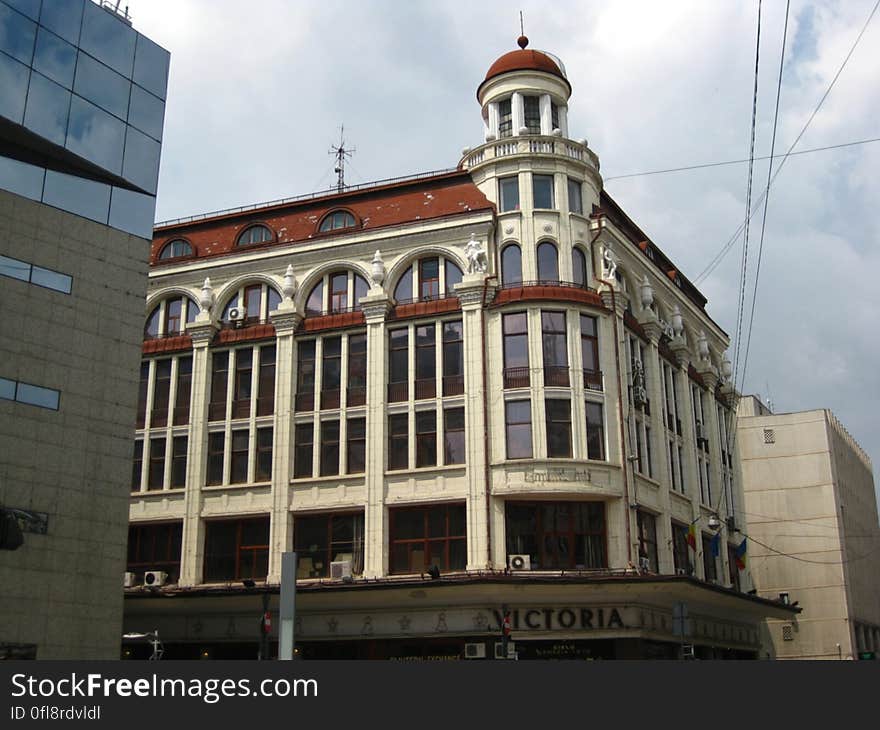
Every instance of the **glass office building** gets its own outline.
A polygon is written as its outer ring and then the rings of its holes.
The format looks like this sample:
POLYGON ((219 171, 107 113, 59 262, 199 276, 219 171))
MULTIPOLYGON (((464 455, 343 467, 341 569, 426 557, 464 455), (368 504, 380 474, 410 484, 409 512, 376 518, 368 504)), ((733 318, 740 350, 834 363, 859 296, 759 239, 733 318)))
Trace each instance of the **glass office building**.
POLYGON ((133 29, 125 17, 88 0, 0 0, 0 188, 148 239, 152 235, 170 53, 133 29))

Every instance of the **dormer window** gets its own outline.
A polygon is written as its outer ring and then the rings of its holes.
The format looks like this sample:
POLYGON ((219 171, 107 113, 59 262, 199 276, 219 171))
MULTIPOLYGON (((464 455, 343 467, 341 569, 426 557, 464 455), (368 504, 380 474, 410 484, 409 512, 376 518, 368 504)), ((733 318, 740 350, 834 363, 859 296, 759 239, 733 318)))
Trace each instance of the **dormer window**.
POLYGON ((535 96, 523 96, 524 112, 524 125, 527 129, 529 134, 540 134, 541 130, 540 97, 535 96))
POLYGON ((350 212, 343 210, 338 210, 330 213, 321 221, 319 228, 319 232, 328 232, 348 228, 353 228, 356 224, 355 218, 350 212))
POLYGON ((273 235, 269 228, 263 225, 254 225, 244 230, 239 236, 236 243, 237 246, 244 246, 267 242, 272 240, 273 235))
POLYGON ((167 243, 162 249, 159 255, 159 260, 167 260, 189 256, 193 253, 191 245, 186 241, 182 239, 176 239, 167 243))
POLYGON ((499 138, 508 137, 512 136, 512 103, 510 98, 509 98, 498 103, 498 111, 499 119, 498 134, 499 138))

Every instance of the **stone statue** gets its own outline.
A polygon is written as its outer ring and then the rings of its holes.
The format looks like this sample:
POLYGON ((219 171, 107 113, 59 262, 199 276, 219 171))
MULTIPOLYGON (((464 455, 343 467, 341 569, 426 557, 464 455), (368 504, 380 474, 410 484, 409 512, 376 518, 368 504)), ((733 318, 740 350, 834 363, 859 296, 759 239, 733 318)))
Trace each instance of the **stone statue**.
POLYGON ((466 245, 465 250, 468 263, 468 273, 485 273, 488 267, 488 263, 485 250, 480 242, 476 240, 474 233, 470 233, 470 239, 466 245))
POLYGON ((616 269, 618 264, 617 259, 613 251, 609 246, 604 246, 602 256, 603 256, 605 279, 610 282, 615 283, 616 269))

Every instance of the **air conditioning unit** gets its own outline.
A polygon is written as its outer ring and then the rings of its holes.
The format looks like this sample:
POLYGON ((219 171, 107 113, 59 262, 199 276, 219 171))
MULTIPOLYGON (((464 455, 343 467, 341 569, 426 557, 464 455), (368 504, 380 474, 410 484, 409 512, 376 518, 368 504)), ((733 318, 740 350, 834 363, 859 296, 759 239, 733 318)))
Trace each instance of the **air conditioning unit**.
POLYGON ((164 585, 168 577, 168 573, 161 571, 147 571, 144 575, 144 585, 150 587, 158 587, 164 585))
POLYGON ((530 559, 529 555, 514 554, 508 556, 508 564, 511 571, 527 571, 531 569, 530 559))
POLYGON ((345 560, 341 561, 332 561, 330 564, 330 579, 340 579, 351 578, 352 574, 352 562, 349 560, 345 560))
POLYGON ((507 646, 507 657, 504 656, 503 642, 496 642, 494 646, 494 653, 495 659, 511 659, 516 656, 515 643, 512 641, 508 641, 507 646))
POLYGON ((466 659, 486 659, 486 648, 484 643, 471 642, 465 644, 465 650, 464 655, 466 659))
POLYGON ((633 399, 634 405, 639 406, 647 404, 648 400, 647 393, 646 389, 642 386, 633 386, 633 399))
POLYGON ((239 323, 243 322, 246 316, 246 311, 244 307, 232 307, 229 311, 229 320, 235 323, 239 323))
POLYGON ((129 588, 134 586, 136 581, 136 577, 135 573, 131 572, 124 572, 124 580, 123 582, 124 588, 129 588))

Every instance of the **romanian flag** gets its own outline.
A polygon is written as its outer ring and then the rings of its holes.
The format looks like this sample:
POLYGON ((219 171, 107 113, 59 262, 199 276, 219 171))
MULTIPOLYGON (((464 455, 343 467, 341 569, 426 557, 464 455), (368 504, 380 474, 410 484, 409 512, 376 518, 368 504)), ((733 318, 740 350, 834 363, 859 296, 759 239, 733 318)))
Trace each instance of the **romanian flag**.
POLYGON ((746 558, 747 540, 745 537, 742 542, 735 550, 735 556, 736 564, 739 570, 745 570, 746 566, 746 558))
POLYGON ((686 541, 692 550, 696 552, 697 548, 696 535, 696 523, 692 522, 689 526, 687 534, 686 541))

